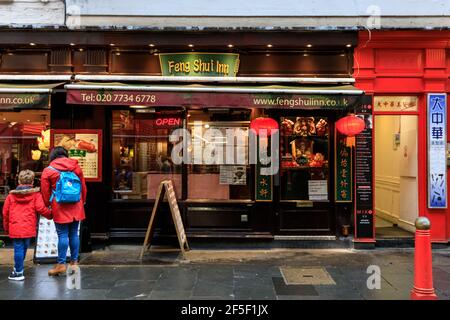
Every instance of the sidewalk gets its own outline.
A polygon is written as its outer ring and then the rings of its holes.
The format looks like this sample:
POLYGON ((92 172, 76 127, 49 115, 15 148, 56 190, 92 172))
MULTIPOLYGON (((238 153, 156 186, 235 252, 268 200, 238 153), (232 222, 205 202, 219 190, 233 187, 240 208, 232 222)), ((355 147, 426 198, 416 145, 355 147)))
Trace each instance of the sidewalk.
MULTIPOLYGON (((184 258, 179 253, 147 253, 142 263, 139 259, 140 246, 111 246, 103 250, 98 250, 82 256, 80 270, 75 276, 51 278, 46 275, 50 265, 33 265, 31 249, 26 263, 25 282, 17 283, 9 281, 7 277, 11 269, 12 249, 0 249, 0 299, 184 299, 299 299, 409 299, 410 293, 413 283, 413 249, 379 249, 367 251, 358 251, 350 249, 311 249, 231 250, 194 250, 187 252, 184 258), (371 275, 365 272, 370 265, 379 266, 381 271, 381 288, 369 290, 367 286, 367 278, 371 275)), ((433 262, 434 284, 439 299, 450 299, 450 249, 433 250, 433 262)))

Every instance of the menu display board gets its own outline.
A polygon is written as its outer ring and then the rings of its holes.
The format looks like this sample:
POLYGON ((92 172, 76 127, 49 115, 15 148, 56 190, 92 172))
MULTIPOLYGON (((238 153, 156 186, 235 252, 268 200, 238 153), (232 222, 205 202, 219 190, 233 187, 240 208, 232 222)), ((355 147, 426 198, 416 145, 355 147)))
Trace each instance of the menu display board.
POLYGON ((69 157, 79 160, 77 161, 82 170, 86 181, 91 182, 100 182, 102 179, 102 130, 78 129, 73 130, 71 129, 53 129, 51 132, 51 139, 50 143, 52 148, 57 146, 61 146, 68 150, 69 157))
POLYGON ((357 109, 357 116, 361 117, 365 122, 365 128, 360 134, 356 135, 356 159, 355 163, 356 171, 355 176, 356 180, 355 205, 355 238, 373 238, 374 234, 373 213, 374 213, 373 204, 373 139, 372 96, 363 96, 361 105, 357 109))
MULTIPOLYGON (((141 260, 145 252, 150 248, 153 235, 156 216, 160 210, 161 204, 166 197, 168 202, 171 213, 172 218, 175 228, 181 252, 183 253, 188 250, 190 250, 188 245, 187 238, 182 220, 180 211, 178 205, 174 187, 172 180, 162 180, 159 186, 158 191, 154 205, 151 214, 149 223, 140 256, 141 260)), ((173 251, 173 249, 162 249, 161 251, 173 251)))
MULTIPOLYGON (((34 257, 34 262, 42 262, 46 261, 50 263, 55 262, 58 256, 58 237, 55 226, 53 220, 49 220, 42 216, 40 216, 37 233, 35 250, 34 257)), ((67 253, 67 257, 70 257, 70 248, 68 248, 67 253)), ((77 233, 80 234, 80 225, 77 233)))

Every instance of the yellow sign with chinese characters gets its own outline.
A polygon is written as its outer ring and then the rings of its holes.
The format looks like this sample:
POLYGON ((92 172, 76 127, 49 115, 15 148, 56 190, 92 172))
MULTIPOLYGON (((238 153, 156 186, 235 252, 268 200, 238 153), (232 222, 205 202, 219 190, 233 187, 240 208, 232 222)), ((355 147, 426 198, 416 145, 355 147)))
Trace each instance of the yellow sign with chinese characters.
POLYGON ((413 112, 418 110, 418 96, 374 96, 374 112, 395 112, 404 111, 413 112))

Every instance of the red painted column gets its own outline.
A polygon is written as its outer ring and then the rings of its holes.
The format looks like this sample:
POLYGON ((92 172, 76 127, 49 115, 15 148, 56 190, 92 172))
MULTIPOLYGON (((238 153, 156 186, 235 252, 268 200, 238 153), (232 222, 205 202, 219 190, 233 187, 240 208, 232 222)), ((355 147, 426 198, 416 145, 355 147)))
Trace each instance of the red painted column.
MULTIPOLYGON (((426 48, 425 51, 424 82, 424 91, 427 93, 441 93, 445 92, 447 79, 446 68, 446 52, 444 44, 436 41, 435 46, 426 48)), ((446 232, 446 217, 448 214, 448 209, 428 209, 428 205, 423 215, 427 216, 433 226, 431 230, 431 237, 435 243, 436 242, 447 243, 446 232)), ((426 179, 426 183, 428 183, 428 179, 426 179)))

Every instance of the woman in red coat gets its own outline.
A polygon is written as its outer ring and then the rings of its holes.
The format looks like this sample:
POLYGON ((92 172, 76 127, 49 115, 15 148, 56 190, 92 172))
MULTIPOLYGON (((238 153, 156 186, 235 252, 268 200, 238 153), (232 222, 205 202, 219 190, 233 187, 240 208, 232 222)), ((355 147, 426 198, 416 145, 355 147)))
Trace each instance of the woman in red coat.
POLYGON ((24 267, 24 261, 28 247, 29 247, 31 238, 36 237, 36 229, 38 217, 37 215, 40 214, 51 220, 51 213, 49 209, 44 203, 39 188, 33 188, 35 174, 30 170, 23 170, 19 172, 18 179, 19 183, 18 187, 10 192, 5 201, 3 208, 3 221, 4 229, 9 236, 13 240, 14 250, 14 259, 15 263, 14 270, 9 277, 10 280, 20 281, 24 279, 23 271, 24 267))
POLYGON ((80 221, 85 219, 84 205, 86 201, 87 190, 83 173, 78 164, 78 160, 68 158, 68 153, 66 149, 62 147, 55 147, 50 154, 50 165, 43 171, 41 179, 41 192, 46 205, 51 205, 53 218, 58 236, 58 258, 57 265, 47 273, 51 276, 56 275, 65 274, 66 270, 66 256, 68 247, 70 247, 71 256, 70 261, 70 265, 77 265, 79 249, 80 244, 78 230, 80 221), (53 190, 55 190, 57 182, 62 171, 70 171, 76 174, 80 179, 82 186, 80 201, 76 203, 57 203, 55 198, 51 201, 53 190))

